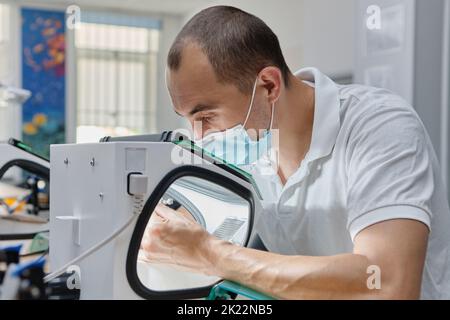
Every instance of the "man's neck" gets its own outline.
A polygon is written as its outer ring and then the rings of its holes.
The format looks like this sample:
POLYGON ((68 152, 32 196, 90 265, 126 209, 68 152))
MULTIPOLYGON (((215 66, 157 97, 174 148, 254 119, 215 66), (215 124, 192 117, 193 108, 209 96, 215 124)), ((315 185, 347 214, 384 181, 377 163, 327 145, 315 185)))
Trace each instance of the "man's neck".
POLYGON ((291 76, 290 81, 290 85, 283 98, 275 108, 277 122, 275 127, 279 129, 279 164, 278 173, 283 184, 285 184, 289 177, 297 170, 309 149, 311 141, 314 117, 315 89, 306 84, 295 76, 291 76))

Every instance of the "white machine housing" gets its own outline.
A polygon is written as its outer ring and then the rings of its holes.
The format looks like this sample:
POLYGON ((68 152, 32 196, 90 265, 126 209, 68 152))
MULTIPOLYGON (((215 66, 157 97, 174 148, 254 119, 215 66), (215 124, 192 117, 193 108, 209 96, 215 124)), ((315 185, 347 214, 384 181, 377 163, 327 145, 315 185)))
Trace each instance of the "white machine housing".
MULTIPOLYGON (((104 239, 128 221, 133 214, 134 199, 127 191, 127 178, 130 173, 139 172, 147 178, 145 201, 165 176, 174 169, 187 165, 200 167, 232 179, 250 191, 257 198, 251 184, 231 173, 172 143, 162 142, 110 142, 102 143, 51 145, 50 226, 50 259, 51 271, 57 270, 104 239), (178 161, 173 161, 172 155, 178 161)), ((133 299, 140 298, 131 287, 127 279, 126 270, 127 255, 131 238, 138 219, 135 219, 118 237, 77 264, 81 272, 81 299, 133 299)), ((254 213, 260 209, 260 203, 254 200, 254 213)))

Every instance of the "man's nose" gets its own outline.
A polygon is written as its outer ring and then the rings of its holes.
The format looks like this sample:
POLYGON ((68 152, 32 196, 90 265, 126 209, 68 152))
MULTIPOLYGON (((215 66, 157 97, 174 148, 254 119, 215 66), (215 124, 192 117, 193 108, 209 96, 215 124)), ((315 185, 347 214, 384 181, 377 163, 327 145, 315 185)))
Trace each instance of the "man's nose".
POLYGON ((192 131, 193 131, 195 141, 203 138, 203 130, 201 121, 193 121, 195 122, 191 122, 192 131))

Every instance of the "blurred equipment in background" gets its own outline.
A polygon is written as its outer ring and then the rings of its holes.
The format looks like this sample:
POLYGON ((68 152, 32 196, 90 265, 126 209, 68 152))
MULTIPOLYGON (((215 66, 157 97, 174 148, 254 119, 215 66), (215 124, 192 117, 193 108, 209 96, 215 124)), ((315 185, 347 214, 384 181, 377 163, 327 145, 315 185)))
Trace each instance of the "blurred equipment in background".
POLYGON ((51 299, 58 300, 63 299, 67 300, 78 299, 80 291, 76 288, 69 288, 66 284, 70 281, 71 273, 66 273, 48 283, 43 282, 46 270, 48 247, 48 233, 39 233, 28 247, 27 253, 21 253, 26 249, 27 245, 22 243, 0 247, 0 300, 38 300, 51 299))
POLYGON ((30 91, 18 88, 5 85, 0 82, 0 141, 4 141, 13 136, 18 136, 18 132, 20 132, 20 119, 22 104, 29 99, 31 95, 30 91))
POLYGON ((48 229, 49 203, 50 165, 48 160, 39 156, 32 151, 30 147, 15 139, 11 139, 6 143, 0 143, 0 240, 32 238, 37 233, 48 229))

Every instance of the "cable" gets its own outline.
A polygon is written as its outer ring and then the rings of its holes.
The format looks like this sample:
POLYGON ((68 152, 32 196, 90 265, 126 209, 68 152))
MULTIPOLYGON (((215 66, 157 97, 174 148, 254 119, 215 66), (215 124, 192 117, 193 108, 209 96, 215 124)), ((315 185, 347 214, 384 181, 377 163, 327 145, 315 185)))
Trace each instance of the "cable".
POLYGON ((130 225, 137 215, 133 215, 125 224, 110 235, 100 242, 89 249, 85 252, 79 256, 73 259, 67 263, 59 269, 44 277, 44 282, 46 283, 61 275, 66 272, 66 271, 70 266, 75 264, 89 256, 107 244, 117 236, 130 225))
POLYGON ((24 254, 22 254, 21 253, 20 258, 32 256, 36 255, 40 255, 44 256, 48 253, 48 249, 45 250, 37 251, 24 254))
POLYGON ((139 215, 142 209, 142 197, 138 196, 135 196, 136 203, 134 207, 134 212, 130 219, 122 226, 115 231, 110 235, 101 241, 97 244, 93 246, 82 254, 75 258, 70 261, 57 270, 51 273, 44 277, 44 283, 47 283, 52 280, 66 272, 69 267, 75 264, 89 256, 93 253, 97 251, 107 244, 112 240, 123 232, 139 215))

